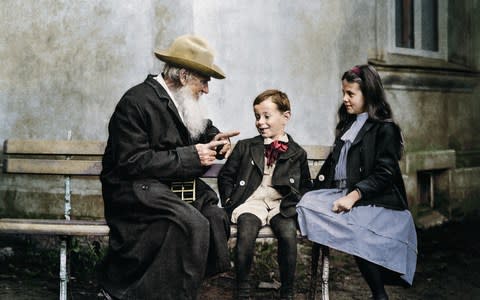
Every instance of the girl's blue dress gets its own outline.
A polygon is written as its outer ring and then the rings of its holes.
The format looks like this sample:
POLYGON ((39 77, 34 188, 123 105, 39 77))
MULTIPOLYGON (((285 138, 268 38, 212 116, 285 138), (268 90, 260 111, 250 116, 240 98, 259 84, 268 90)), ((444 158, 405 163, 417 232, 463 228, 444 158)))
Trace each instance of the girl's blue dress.
POLYGON ((411 285, 413 281, 416 266, 417 252, 417 238, 413 218, 408 210, 393 210, 371 205, 353 207, 349 212, 337 213, 332 211, 333 202, 347 193, 346 189, 321 189, 306 193, 298 204, 297 208, 299 225, 302 235, 315 242, 343 252, 357 256, 401 274, 401 278, 411 285))

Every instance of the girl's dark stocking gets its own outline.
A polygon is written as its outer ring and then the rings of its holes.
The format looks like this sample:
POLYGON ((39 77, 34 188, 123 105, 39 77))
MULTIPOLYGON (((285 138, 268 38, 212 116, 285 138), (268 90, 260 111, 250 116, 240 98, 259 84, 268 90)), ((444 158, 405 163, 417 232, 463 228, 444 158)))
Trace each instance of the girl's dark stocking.
POLYGON ((371 290, 374 300, 388 300, 388 296, 385 290, 384 286, 384 282, 382 276, 382 268, 378 265, 363 259, 359 257, 355 256, 355 259, 358 266, 362 275, 365 279, 371 290))

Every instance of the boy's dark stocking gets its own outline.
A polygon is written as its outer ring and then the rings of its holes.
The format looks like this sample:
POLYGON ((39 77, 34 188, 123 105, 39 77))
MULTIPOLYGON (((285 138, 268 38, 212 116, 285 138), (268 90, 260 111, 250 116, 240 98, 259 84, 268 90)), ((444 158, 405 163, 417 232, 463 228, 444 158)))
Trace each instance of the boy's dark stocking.
POLYGON ((278 250, 277 259, 279 264, 281 284, 280 295, 281 299, 293 299, 294 289, 294 284, 296 265, 297 250, 296 229, 296 220, 293 218, 286 218, 279 214, 278 213, 270 222, 271 227, 278 240, 278 250))
POLYGON ((382 270, 380 266, 356 256, 355 255, 355 259, 362 275, 365 279, 371 290, 374 300, 388 300, 388 296, 385 290, 384 286, 384 282, 382 276, 382 270))
POLYGON ((259 218, 250 213, 245 213, 240 215, 237 221, 237 238, 235 262, 237 287, 237 299, 249 299, 250 295, 250 290, 249 277, 255 250, 255 243, 258 232, 261 227, 261 222, 259 218))

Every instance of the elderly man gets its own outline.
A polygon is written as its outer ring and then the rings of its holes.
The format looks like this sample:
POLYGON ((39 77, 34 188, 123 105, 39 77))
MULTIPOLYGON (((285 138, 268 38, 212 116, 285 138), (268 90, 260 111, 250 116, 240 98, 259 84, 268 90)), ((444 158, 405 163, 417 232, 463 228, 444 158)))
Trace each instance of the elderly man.
POLYGON ((223 209, 219 208, 217 195, 200 177, 216 159, 222 158, 230 152, 229 138, 239 133, 235 132, 220 133, 205 116, 199 97, 209 92, 208 83, 211 77, 221 79, 225 78, 223 71, 213 63, 213 52, 206 41, 196 36, 186 35, 177 38, 166 51, 155 51, 156 57, 166 63, 161 76, 149 75, 144 82, 128 90, 117 105, 109 123, 109 137, 103 160, 103 169, 101 177, 106 219, 110 229, 108 252, 100 269, 99 281, 106 299, 194 299, 203 278, 227 270, 230 266, 227 243, 230 230, 228 219, 223 209))

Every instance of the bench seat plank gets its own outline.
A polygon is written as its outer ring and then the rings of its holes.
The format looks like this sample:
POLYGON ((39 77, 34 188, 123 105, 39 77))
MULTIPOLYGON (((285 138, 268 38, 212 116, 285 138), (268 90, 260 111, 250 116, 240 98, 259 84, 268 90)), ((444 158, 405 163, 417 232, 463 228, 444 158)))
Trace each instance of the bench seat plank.
MULTIPOLYGON (((263 226, 260 230, 258 234, 257 238, 273 238, 275 237, 273 232, 269 226, 263 226)), ((236 238, 237 234, 237 226, 235 225, 231 225, 230 236, 230 238, 236 238)))
MULTIPOLYGON (((15 219, 5 218, 0 220, 0 232, 23 234, 35 234, 58 235, 108 235, 109 229, 104 220, 93 221, 79 220, 67 220, 25 219, 15 219)), ((274 238, 275 236, 270 226, 263 226, 260 230, 257 238, 274 238)), ((237 234, 237 229, 236 225, 231 225, 231 238, 236 238, 237 234)))
POLYGON ((78 236, 92 235, 93 236, 103 236, 108 235, 109 229, 105 222, 105 221, 66 220, 24 219, 13 219, 5 218, 0 220, 0 232, 4 233, 19 234, 53 235, 78 236))
MULTIPOLYGON (((266 225, 266 226, 261 227, 257 236, 257 239, 262 239, 275 238, 275 236, 270 226, 266 225)), ((237 236, 237 227, 234 223, 233 225, 232 223, 230 233, 230 238, 236 238, 237 236)), ((297 237, 301 238, 302 237, 300 232, 301 231, 297 230, 297 237)))

